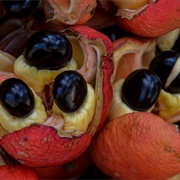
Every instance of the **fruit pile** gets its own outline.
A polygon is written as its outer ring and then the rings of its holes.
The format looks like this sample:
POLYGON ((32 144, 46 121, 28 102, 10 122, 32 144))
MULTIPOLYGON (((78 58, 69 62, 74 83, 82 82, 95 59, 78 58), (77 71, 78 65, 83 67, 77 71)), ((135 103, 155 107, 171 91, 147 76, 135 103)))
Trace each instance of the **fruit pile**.
POLYGON ((180 0, 141 0, 137 1, 129 0, 38 0, 0 0, 0 7, 0 112, 0 179, 7 179, 95 179, 146 180, 155 180, 180 179, 180 126, 180 73, 179 69, 180 63, 180 0))

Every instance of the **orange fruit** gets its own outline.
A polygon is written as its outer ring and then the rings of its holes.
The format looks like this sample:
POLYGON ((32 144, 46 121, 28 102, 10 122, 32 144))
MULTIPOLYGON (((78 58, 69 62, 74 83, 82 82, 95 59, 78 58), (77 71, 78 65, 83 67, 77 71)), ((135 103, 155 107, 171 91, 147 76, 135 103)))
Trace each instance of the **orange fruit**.
POLYGON ((180 151, 180 135, 176 126, 171 124, 166 123, 165 121, 158 116, 151 113, 143 112, 134 112, 119 117, 107 123, 103 129, 92 143, 90 149, 90 153, 92 158, 95 163, 103 172, 111 177, 116 179, 127 180, 133 180, 137 179, 146 180, 144 179, 163 180, 172 177, 180 172, 180 163, 179 159, 180 151))

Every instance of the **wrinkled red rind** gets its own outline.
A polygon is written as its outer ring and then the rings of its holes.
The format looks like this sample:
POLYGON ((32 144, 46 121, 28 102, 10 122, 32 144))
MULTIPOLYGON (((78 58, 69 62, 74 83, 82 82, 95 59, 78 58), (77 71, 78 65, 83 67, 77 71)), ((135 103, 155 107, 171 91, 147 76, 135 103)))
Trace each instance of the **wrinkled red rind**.
POLYGON ((20 165, 2 165, 4 166, 0 166, 0 179, 3 180, 12 180, 10 179, 17 180, 38 180, 38 176, 36 174, 34 170, 28 167, 20 165))
POLYGON ((102 58, 103 64, 102 68, 103 76, 103 110, 102 115, 99 126, 98 127, 96 131, 96 133, 98 133, 104 124, 105 121, 109 112, 110 105, 113 95, 111 83, 111 77, 113 73, 114 67, 113 59, 112 58, 113 48, 113 44, 109 38, 105 35, 98 31, 91 28, 87 26, 74 26, 70 29, 77 33, 89 40, 95 40, 99 39, 102 40, 103 44, 105 45, 106 51, 106 56, 105 54, 102 58))
POLYGON ((157 0, 157 2, 155 3, 150 4, 147 8, 138 15, 133 18, 132 20, 128 20, 124 18, 117 16, 116 21, 119 26, 125 30, 138 35, 140 36, 151 37, 157 37, 161 35, 165 34, 175 29, 180 27, 180 8, 179 10, 180 5, 180 1, 178 0, 157 0))
MULTIPOLYGON (((109 57, 108 56, 110 52, 111 54, 111 51, 107 50, 107 53, 108 55, 103 57, 103 60, 104 64, 102 68, 103 72, 103 77, 104 75, 103 82, 103 97, 104 95, 103 102, 104 100, 103 104, 103 108, 102 115, 100 122, 100 123, 97 130, 96 129, 96 133, 97 133, 101 130, 108 115, 110 107, 111 102, 113 95, 111 81, 111 76, 113 72, 114 67, 112 59, 111 60, 110 62, 109 59, 110 61, 109 57)), ((107 41, 107 44, 105 43, 106 46, 110 44, 107 41)))
POLYGON ((89 134, 85 134, 81 137, 67 138, 63 138, 58 136, 57 132, 54 128, 41 125, 32 125, 30 126, 6 135, 0 140, 1 145, 7 152, 21 163, 28 166, 35 166, 33 167, 43 166, 60 165, 68 162, 74 159, 80 155, 86 150, 89 145, 91 140, 91 136, 89 134))
POLYGON ((163 119, 151 113, 143 112, 136 112, 123 115, 106 124, 106 125, 99 134, 92 142, 90 148, 90 154, 92 159, 99 168, 106 174, 116 179, 135 180, 135 179, 152 180, 164 180, 169 178, 179 173, 180 171, 180 135, 177 128, 174 125, 166 123, 163 119))

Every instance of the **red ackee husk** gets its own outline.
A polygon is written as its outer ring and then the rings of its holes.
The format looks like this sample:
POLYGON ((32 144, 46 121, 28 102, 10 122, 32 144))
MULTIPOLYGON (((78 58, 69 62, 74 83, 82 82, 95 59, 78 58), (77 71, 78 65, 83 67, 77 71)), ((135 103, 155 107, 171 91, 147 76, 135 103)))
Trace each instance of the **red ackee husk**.
POLYGON ((115 119, 106 124, 106 125, 91 145, 90 151, 92 159, 101 170, 106 174, 116 179, 127 180, 141 179, 142 180, 148 179, 155 180, 162 180, 167 179, 179 173, 180 171, 180 163, 179 159, 180 151, 180 135, 176 126, 167 123, 162 119, 158 116, 151 113, 143 112, 137 112, 133 113, 126 114, 115 119))
POLYGON ((165 34, 175 29, 180 27, 180 13, 179 9, 180 5, 180 1, 178 0, 156 0, 158 1, 154 3, 150 3, 148 7, 139 14, 133 17, 133 19, 128 20, 128 19, 120 17, 121 16, 116 16, 117 23, 120 27, 124 29, 140 36, 153 37, 157 37, 161 35, 165 34))
POLYGON ((85 26, 75 26, 71 28, 64 31, 70 31, 74 33, 79 36, 82 36, 88 40, 92 43, 97 41, 102 43, 105 48, 106 53, 100 57, 101 61, 101 66, 98 68, 102 68, 101 74, 102 78, 102 93, 104 93, 99 95, 103 98, 102 107, 102 111, 95 110, 100 114, 100 119, 96 118, 97 122, 92 122, 89 126, 87 130, 82 136, 69 138, 67 137, 60 137, 57 132, 57 130, 52 127, 38 124, 34 124, 30 126, 14 132, 5 135, 0 139, 0 143, 3 148, 12 156, 16 159, 23 164, 36 167, 40 166, 44 166, 59 165, 66 163, 76 158, 82 154, 88 147, 91 141, 92 136, 97 132, 96 130, 101 128, 108 114, 110 103, 112 99, 111 76, 113 72, 113 61, 112 57, 113 45, 111 41, 104 35, 89 27, 85 26))
POLYGON ((28 167, 20 165, 2 165, 4 166, 0 166, 0 179, 3 180, 12 180, 10 179, 17 180, 28 180, 26 179, 33 180, 38 180, 38 178, 34 170, 28 167))

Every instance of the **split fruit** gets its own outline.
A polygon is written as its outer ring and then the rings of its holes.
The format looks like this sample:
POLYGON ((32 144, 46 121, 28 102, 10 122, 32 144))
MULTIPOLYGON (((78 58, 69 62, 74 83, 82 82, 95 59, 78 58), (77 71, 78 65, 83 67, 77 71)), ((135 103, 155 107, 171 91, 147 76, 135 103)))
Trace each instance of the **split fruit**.
POLYGON ((118 39, 113 42, 114 46, 114 54, 113 52, 114 60, 114 71, 112 84, 113 90, 113 98, 108 119, 111 120, 115 118, 124 114, 136 111, 151 111, 158 97, 161 88, 160 81, 156 74, 149 70, 148 69, 149 64, 154 56, 155 56, 156 42, 155 40, 147 39, 134 36, 135 37, 126 37, 118 39))
POLYGON ((82 154, 88 147, 92 138, 101 128, 105 121, 109 111, 112 95, 111 78, 114 66, 113 61, 113 44, 105 35, 87 26, 74 26, 60 32, 50 31, 41 31, 33 34, 29 39, 23 53, 15 60, 13 72, 10 73, 4 72, 0 74, 1 84, 0 88, 2 92, 0 119, 1 129, 3 129, 0 141, 1 146, 11 155, 16 159, 23 164, 36 167, 61 165, 73 160, 82 154))

